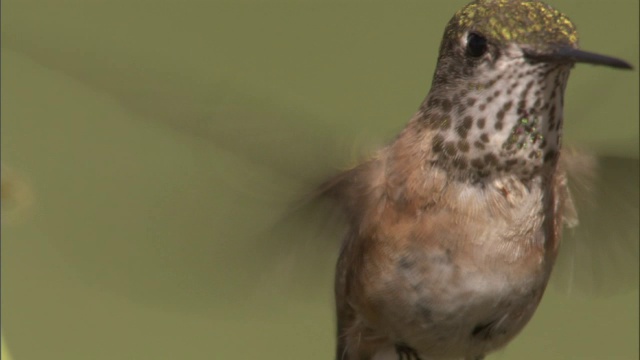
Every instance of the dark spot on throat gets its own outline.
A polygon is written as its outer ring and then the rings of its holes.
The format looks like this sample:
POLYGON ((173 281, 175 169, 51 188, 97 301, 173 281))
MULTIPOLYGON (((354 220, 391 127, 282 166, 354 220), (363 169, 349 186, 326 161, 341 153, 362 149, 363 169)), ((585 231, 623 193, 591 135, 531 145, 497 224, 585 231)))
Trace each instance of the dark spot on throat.
POLYGON ((432 151, 435 153, 441 153, 443 149, 444 139, 445 138, 441 135, 435 135, 433 139, 432 146, 432 151))
POLYGON ((474 147, 478 149, 483 150, 485 149, 485 145, 481 142, 479 141, 475 141, 474 143, 474 147))
POLYGON ((468 163, 467 162, 464 158, 460 157, 456 157, 453 162, 454 166, 459 169, 464 170, 468 167, 468 163))
POLYGON ((497 165, 498 161, 498 160, 497 156, 492 153, 491 153, 484 155, 484 160, 486 164, 493 165, 497 165))
POLYGON ((450 100, 446 99, 443 99, 441 103, 441 107, 444 112, 448 113, 450 112, 452 108, 452 104, 450 100))
POLYGON ((485 166, 485 164, 482 159, 478 158, 473 158, 470 163, 472 167, 476 168, 477 169, 483 169, 485 166))
POLYGON ((458 143, 458 149, 463 152, 465 153, 469 151, 470 150, 470 146, 468 141, 464 140, 460 140, 458 143))
POLYGON ((470 116, 466 116, 463 120, 462 124, 461 126, 467 130, 471 129, 473 122, 473 118, 470 116))
POLYGON ((457 149, 454 143, 452 142, 447 142, 444 144, 444 148, 445 154, 452 157, 456 155, 457 153, 457 149))

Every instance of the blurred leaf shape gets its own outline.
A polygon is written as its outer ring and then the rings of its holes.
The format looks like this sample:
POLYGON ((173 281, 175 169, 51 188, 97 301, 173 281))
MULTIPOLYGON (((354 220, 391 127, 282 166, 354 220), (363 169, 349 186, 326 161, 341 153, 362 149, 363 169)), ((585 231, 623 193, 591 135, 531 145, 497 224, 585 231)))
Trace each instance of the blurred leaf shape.
POLYGON ((3 224, 14 223, 23 220, 26 213, 33 203, 34 197, 31 188, 27 183, 25 178, 19 174, 12 168, 3 163, 0 170, 1 178, 1 186, 2 222, 3 224))
POLYGON ((3 359, 7 360, 11 360, 13 359, 10 354, 4 338, 4 336, 2 336, 1 339, 1 352, 0 357, 3 359))

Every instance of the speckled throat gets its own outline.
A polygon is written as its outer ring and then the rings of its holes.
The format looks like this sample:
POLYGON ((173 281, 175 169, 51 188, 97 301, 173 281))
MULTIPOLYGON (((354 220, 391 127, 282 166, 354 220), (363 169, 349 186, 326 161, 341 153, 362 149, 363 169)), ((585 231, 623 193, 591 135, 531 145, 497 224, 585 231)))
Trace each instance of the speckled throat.
POLYGON ((446 169, 462 178, 476 181, 502 174, 510 174, 526 180, 538 174, 546 164, 555 162, 561 144, 563 103, 564 91, 568 78, 570 66, 545 63, 530 63, 521 57, 511 59, 472 81, 458 81, 440 86, 436 83, 418 111, 419 122, 430 129, 434 134, 432 142, 433 164, 446 169))

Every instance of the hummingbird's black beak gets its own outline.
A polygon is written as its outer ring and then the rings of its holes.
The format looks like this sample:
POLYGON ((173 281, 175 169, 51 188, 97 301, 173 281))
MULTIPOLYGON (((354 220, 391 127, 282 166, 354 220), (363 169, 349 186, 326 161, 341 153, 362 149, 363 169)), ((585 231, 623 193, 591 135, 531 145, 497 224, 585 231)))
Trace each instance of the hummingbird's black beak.
POLYGON ((585 63, 599 65, 603 65, 623 69, 632 69, 633 67, 626 61, 612 57, 584 51, 568 46, 553 48, 550 52, 538 52, 534 50, 525 49, 524 52, 525 58, 536 61, 559 63, 585 63))

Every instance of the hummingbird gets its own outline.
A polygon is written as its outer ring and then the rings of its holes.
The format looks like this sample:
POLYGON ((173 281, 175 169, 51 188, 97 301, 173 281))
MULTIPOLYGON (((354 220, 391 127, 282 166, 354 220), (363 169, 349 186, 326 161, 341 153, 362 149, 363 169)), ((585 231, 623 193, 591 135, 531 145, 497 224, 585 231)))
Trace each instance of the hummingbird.
POLYGON ((571 68, 578 62, 631 70, 629 62, 579 49, 576 27, 568 17, 542 1, 515 0, 476 0, 461 8, 446 25, 431 88, 421 106, 395 140, 362 163, 327 180, 319 189, 319 196, 334 201, 344 213, 348 227, 341 246, 335 273, 335 296, 337 319, 336 360, 478 360, 509 343, 531 319, 545 291, 558 252, 563 226, 575 224, 573 202, 569 190, 562 144, 564 93, 571 68))

